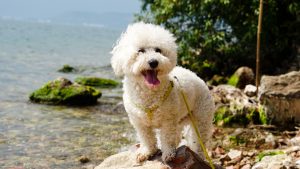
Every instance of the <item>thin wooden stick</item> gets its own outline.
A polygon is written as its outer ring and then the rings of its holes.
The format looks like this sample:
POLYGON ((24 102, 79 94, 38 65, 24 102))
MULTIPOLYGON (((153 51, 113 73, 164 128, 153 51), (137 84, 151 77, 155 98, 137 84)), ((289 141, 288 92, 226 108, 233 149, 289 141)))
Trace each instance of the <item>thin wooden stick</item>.
POLYGON ((263 0, 260 0, 259 13, 258 25, 257 32, 257 40, 256 57, 256 87, 257 91, 256 89, 256 94, 258 94, 258 88, 260 84, 260 43, 261 31, 262 23, 263 7, 263 0))

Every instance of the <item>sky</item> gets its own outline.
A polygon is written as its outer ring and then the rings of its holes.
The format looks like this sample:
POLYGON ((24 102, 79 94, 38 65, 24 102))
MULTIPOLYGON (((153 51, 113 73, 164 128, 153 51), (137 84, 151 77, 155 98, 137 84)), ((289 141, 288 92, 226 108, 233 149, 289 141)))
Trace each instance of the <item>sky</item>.
POLYGON ((4 16, 20 18, 40 18, 44 19, 47 18, 51 18, 65 13, 72 12, 84 12, 101 13, 108 12, 131 13, 138 13, 140 8, 140 0, 0 0, 0 16, 4 16))

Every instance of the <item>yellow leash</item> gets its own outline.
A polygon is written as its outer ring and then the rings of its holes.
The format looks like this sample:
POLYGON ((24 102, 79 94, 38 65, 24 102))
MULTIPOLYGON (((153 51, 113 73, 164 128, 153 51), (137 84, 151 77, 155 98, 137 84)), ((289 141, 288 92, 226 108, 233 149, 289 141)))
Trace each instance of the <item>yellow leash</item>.
POLYGON ((135 105, 136 106, 141 109, 145 112, 146 112, 147 116, 150 121, 152 121, 153 117, 153 112, 155 112, 163 102, 167 99, 171 92, 174 86, 174 82, 172 81, 170 81, 170 85, 168 86, 167 90, 164 94, 160 99, 158 103, 159 104, 154 105, 150 107, 145 107, 141 105, 134 103, 135 105))
POLYGON ((197 135, 198 140, 201 147, 204 153, 206 158, 208 161, 211 168, 211 169, 215 169, 215 165, 214 167, 212 160, 209 156, 206 149, 204 144, 201 138, 199 130, 196 124, 195 119, 191 110, 190 109, 189 105, 188 104, 186 96, 183 91, 180 83, 179 82, 178 78, 175 76, 174 76, 178 82, 180 88, 180 92, 182 96, 188 112, 189 114, 190 119, 192 123, 192 125, 197 135))

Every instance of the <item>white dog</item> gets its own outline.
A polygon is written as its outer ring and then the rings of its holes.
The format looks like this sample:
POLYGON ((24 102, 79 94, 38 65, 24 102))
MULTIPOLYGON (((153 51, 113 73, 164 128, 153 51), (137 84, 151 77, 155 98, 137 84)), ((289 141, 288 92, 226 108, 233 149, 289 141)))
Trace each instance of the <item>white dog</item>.
POLYGON ((176 65, 177 59, 177 47, 174 36, 168 31, 161 27, 156 25, 143 23, 142 22, 129 25, 125 33, 123 33, 112 51, 112 55, 111 64, 116 75, 124 76, 123 85, 124 92, 123 97, 125 108, 129 116, 130 121, 137 132, 138 137, 141 144, 137 152, 137 161, 141 162, 148 159, 152 155, 157 152, 158 148, 157 137, 161 145, 162 155, 163 162, 171 161, 176 156, 175 151, 183 137, 187 140, 186 143, 192 150, 201 154, 201 149, 197 140, 196 134, 191 126, 191 122, 188 116, 188 112, 181 93, 182 90, 187 97, 187 101, 193 113, 203 141, 205 144, 210 139, 212 132, 212 124, 214 109, 214 102, 209 90, 204 81, 199 78, 192 72, 176 65))

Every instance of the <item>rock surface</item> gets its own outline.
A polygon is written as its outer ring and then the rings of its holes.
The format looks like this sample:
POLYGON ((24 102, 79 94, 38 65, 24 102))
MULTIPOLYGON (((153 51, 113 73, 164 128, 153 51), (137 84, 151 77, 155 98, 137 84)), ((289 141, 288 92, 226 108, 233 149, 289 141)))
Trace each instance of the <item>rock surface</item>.
POLYGON ((32 102, 48 104, 52 104, 56 105, 60 104, 71 105, 83 105, 94 104, 96 103, 98 98, 101 97, 101 92, 91 87, 79 85, 80 84, 73 84, 70 80, 63 78, 59 78, 57 79, 49 82, 39 89, 33 92, 29 97, 32 102))
POLYGON ((249 84, 245 86, 244 92, 247 96, 252 97, 256 95, 256 86, 249 84))
POLYGON ((248 67, 241 67, 237 69, 233 75, 229 78, 228 83, 229 84, 241 89, 244 89, 246 85, 255 83, 254 82, 254 74, 252 69, 248 67))
MULTIPOLYGON (((205 169, 210 169, 210 167, 208 163, 204 161, 196 154, 187 147, 186 146, 182 146, 177 149, 175 159, 167 164, 167 165, 162 163, 161 157, 161 153, 157 153, 155 156, 141 164, 137 163, 136 164, 136 160, 135 151, 128 151, 124 152, 111 156, 106 159, 98 166, 94 169, 200 169, 198 168, 205 169)), ((216 165, 215 166, 216 169, 220 169, 223 167, 216 165)))
POLYGON ((261 161, 255 164, 252 168, 253 169, 273 169, 290 168, 292 165, 292 158, 285 154, 278 154, 280 155, 268 156, 263 157, 261 161))
POLYGON ((260 85, 259 96, 260 101, 266 108, 268 116, 271 117, 273 121, 282 122, 286 121, 290 118, 295 118, 296 122, 300 122, 300 71, 294 71, 289 73, 278 76, 262 76, 260 85))

